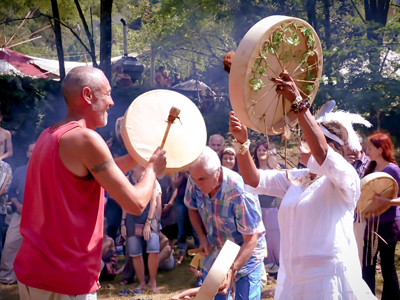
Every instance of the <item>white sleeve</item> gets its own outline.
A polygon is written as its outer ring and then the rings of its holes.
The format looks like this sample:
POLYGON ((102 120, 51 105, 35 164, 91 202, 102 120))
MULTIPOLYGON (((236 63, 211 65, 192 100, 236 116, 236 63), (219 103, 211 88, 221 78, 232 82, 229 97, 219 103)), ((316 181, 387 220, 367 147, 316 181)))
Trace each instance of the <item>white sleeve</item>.
POLYGON ((359 198, 360 194, 360 180, 354 167, 349 164, 340 154, 336 152, 329 146, 325 160, 320 166, 312 155, 308 161, 307 166, 311 173, 326 176, 331 183, 341 191, 344 200, 348 202, 354 202, 359 198))
POLYGON ((245 186, 246 191, 256 194, 263 194, 283 198, 290 185, 289 181, 286 177, 286 171, 270 170, 259 170, 260 176, 260 182, 256 188, 246 185, 245 186))
POLYGON ((160 185, 157 179, 156 182, 156 195, 162 194, 162 190, 160 185))

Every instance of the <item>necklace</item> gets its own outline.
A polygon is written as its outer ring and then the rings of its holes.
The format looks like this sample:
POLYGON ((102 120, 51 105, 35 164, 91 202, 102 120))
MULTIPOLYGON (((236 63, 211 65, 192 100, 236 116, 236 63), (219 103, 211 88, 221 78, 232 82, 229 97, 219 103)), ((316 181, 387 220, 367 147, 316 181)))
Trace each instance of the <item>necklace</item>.
POLYGON ((312 184, 312 183, 316 181, 321 177, 323 176, 319 175, 316 175, 313 180, 310 172, 308 172, 308 173, 302 176, 301 180, 303 188, 306 188, 312 184))

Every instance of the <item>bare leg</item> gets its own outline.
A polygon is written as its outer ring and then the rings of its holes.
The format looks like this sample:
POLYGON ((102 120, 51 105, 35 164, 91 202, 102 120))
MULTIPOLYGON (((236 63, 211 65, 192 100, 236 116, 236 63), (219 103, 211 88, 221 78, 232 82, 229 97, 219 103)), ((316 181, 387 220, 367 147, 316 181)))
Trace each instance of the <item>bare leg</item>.
POLYGON ((196 288, 192 288, 184 291, 178 294, 171 297, 171 300, 176 300, 184 298, 188 296, 196 296, 198 291, 199 291, 200 287, 196 288))
POLYGON ((159 257, 158 259, 159 254, 157 253, 149 253, 148 256, 148 265, 150 280, 149 278, 149 283, 148 283, 154 293, 160 293, 157 287, 156 279, 159 261, 159 257))
POLYGON ((134 257, 133 258, 133 263, 136 275, 138 279, 139 283, 139 285, 135 288, 142 290, 146 285, 145 278, 145 274, 143 257, 141 254, 140 256, 134 257))
POLYGON ((166 260, 170 257, 171 253, 171 247, 168 245, 163 248, 160 247, 160 249, 162 249, 160 253, 159 254, 159 263, 160 263, 166 260))

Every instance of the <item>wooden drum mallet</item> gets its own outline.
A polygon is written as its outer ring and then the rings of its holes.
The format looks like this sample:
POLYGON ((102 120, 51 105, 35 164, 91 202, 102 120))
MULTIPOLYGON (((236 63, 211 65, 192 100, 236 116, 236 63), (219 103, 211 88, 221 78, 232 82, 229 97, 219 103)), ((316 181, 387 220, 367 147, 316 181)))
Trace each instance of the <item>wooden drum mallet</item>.
POLYGON ((179 119, 180 109, 177 108, 173 106, 170 110, 167 122, 168 123, 167 128, 164 135, 160 148, 162 150, 165 144, 169 131, 171 126, 175 121, 175 119, 179 119))

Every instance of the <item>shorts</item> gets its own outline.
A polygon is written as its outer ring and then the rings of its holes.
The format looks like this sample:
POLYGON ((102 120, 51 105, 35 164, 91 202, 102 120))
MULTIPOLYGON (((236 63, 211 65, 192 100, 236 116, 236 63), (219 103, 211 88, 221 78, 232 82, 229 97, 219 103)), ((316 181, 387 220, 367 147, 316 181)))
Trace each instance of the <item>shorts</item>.
POLYGON ((173 255, 173 251, 171 251, 171 254, 169 258, 164 261, 160 262, 158 268, 159 270, 168 271, 173 269, 175 265, 175 260, 173 255))
POLYGON ((55 300, 53 299, 60 300, 97 300, 97 292, 93 292, 88 294, 76 295, 69 295, 56 293, 44 290, 31 287, 25 285, 18 281, 18 289, 21 300, 55 300))
POLYGON ((143 237, 135 236, 128 237, 127 243, 128 241, 129 256, 131 257, 135 257, 142 256, 143 251, 142 246, 142 244, 143 240, 146 245, 146 252, 149 253, 159 253, 160 246, 159 241, 159 235, 156 233, 152 231, 150 237, 146 242, 143 237))

